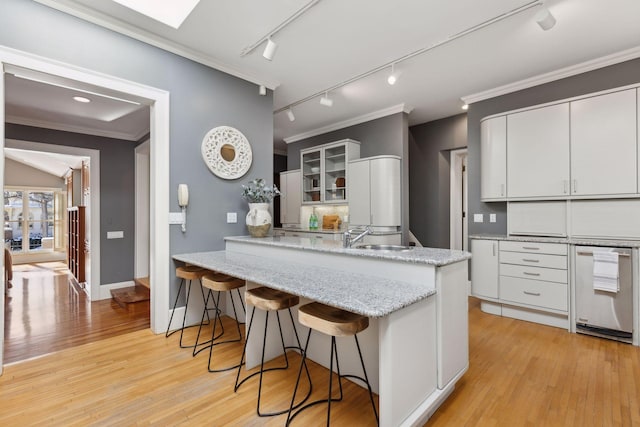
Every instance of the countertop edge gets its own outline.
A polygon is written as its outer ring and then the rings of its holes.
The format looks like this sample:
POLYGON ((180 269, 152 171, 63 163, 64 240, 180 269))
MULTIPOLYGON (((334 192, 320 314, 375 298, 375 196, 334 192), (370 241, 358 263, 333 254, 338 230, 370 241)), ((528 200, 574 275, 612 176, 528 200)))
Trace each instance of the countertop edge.
POLYGON ((533 236, 516 236, 484 234, 474 234, 469 236, 470 239, 481 240, 514 241, 519 242, 552 243, 576 245, 593 246, 621 247, 636 248, 640 247, 640 241, 634 240, 626 240, 604 239, 589 238, 567 237, 533 236))

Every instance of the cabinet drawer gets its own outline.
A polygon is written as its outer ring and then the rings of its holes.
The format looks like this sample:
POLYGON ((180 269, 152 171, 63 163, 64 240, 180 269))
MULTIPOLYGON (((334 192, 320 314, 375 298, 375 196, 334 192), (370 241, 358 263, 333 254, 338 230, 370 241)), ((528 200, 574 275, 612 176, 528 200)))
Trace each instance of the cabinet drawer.
POLYGON ((567 284, 563 284, 511 277, 500 276, 500 297, 502 300, 525 304, 538 307, 566 311, 568 310, 567 284))
POLYGON ((507 276, 518 277, 520 278, 554 282, 566 284, 568 282, 567 277, 567 269, 556 269, 535 267, 507 264, 500 263, 500 276, 507 276))
POLYGON ((567 244, 549 243, 527 242, 504 241, 500 241, 500 250, 503 251, 524 252, 537 253, 561 255, 567 255, 567 244))
POLYGON ((563 255, 552 255, 536 253, 510 252, 504 251, 500 251, 500 263, 523 265, 529 266, 562 269, 567 269, 567 256, 563 255))

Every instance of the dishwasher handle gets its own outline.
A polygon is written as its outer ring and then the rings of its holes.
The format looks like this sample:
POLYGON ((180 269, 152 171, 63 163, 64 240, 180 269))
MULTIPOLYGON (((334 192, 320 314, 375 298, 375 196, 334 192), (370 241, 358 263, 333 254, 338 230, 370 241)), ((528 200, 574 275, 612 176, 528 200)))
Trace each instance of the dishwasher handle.
MULTIPOLYGON (((578 255, 593 256, 593 251, 590 251, 580 250, 576 252, 577 254, 578 255)), ((619 257, 629 257, 632 255, 628 252, 620 252, 616 250, 612 251, 616 253, 617 253, 619 257)))

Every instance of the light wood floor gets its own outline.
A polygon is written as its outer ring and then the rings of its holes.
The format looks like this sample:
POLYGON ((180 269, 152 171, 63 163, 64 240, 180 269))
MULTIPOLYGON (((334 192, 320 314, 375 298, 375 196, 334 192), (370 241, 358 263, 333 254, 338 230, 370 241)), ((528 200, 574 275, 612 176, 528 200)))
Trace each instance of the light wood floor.
POLYGON ((149 310, 142 312, 131 313, 109 300, 90 302, 84 292, 69 285, 69 272, 65 264, 60 262, 14 265, 12 285, 5 296, 5 320, 4 363, 11 363, 133 331, 149 328, 149 310))
MULTIPOLYGON (((206 354, 192 358, 190 350, 177 348, 177 333, 168 339, 144 330, 65 350, 45 357, 8 366, 0 380, 0 425, 184 425, 233 426, 284 425, 284 416, 259 420, 255 415, 256 381, 248 383, 236 393, 231 392, 235 377, 233 372, 210 374, 206 372, 206 354)), ((470 368, 448 400, 434 415, 426 426, 625 426, 640 425, 640 349, 630 345, 569 333, 563 330, 485 314, 480 311, 476 300, 470 299, 470 368)), ((364 390, 351 384, 344 388, 348 399, 331 407, 333 425, 373 425, 373 416, 364 390)), ((291 392, 293 375, 283 372, 270 377, 265 390, 269 407, 286 405, 291 392)), ((300 417, 293 425, 323 425, 325 408, 319 406, 300 417)), ((216 367, 239 359, 240 345, 220 346, 216 367)), ((313 364, 314 394, 326 388, 326 371, 313 364)), ((293 354, 293 366, 300 360, 293 354)))

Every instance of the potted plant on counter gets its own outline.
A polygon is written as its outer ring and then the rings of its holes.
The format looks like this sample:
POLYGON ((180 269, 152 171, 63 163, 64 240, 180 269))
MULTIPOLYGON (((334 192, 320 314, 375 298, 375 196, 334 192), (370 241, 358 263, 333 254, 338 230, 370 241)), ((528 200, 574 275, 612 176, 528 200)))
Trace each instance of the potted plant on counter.
POLYGON ((249 211, 246 217, 246 222, 249 233, 253 237, 265 237, 270 229, 272 222, 272 218, 269 212, 269 205, 275 196, 281 194, 276 185, 268 186, 263 178, 258 178, 251 181, 247 184, 242 184, 242 197, 249 203, 249 211))

